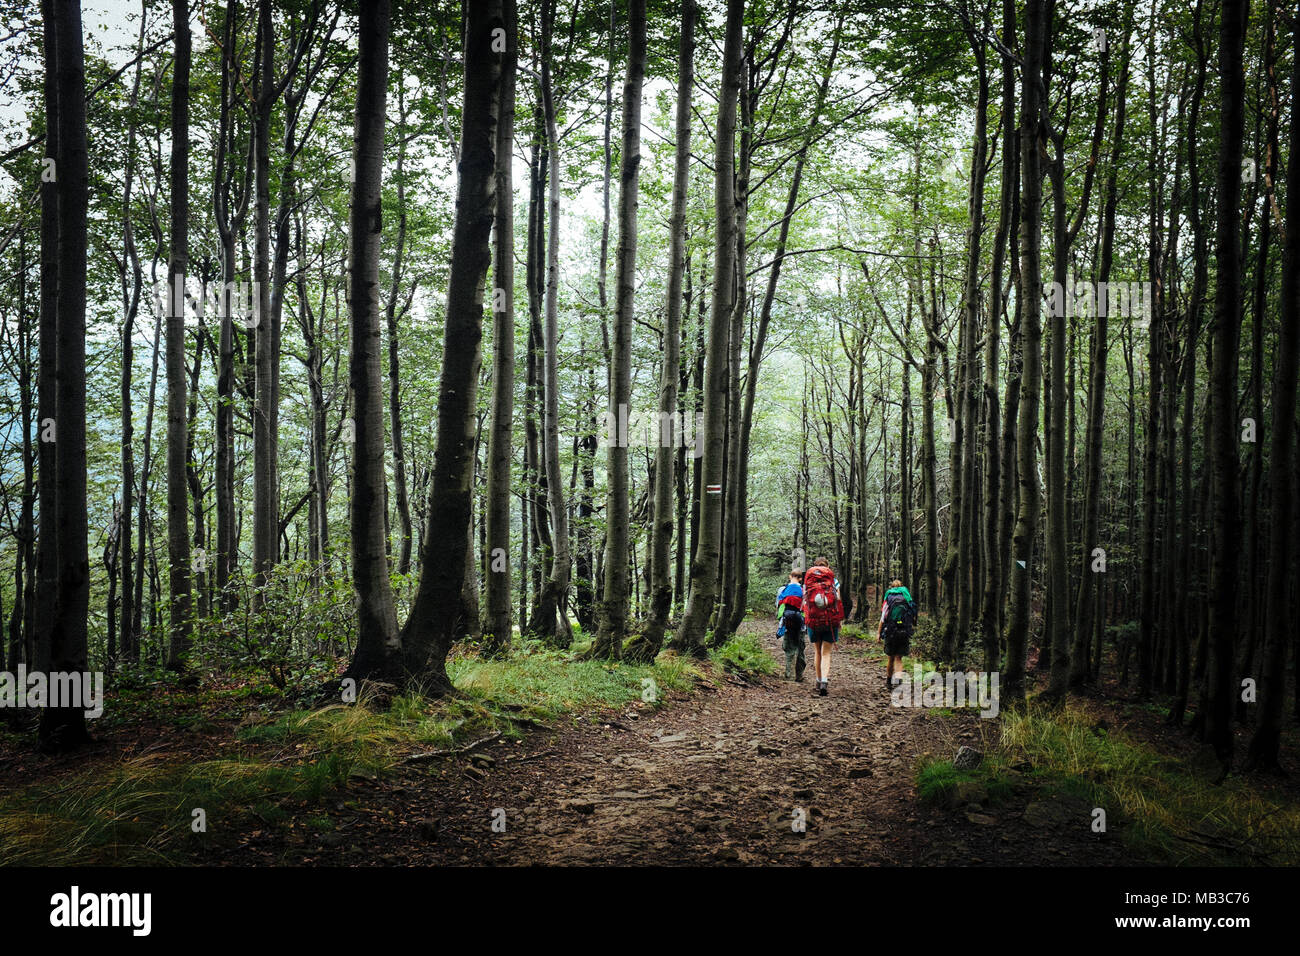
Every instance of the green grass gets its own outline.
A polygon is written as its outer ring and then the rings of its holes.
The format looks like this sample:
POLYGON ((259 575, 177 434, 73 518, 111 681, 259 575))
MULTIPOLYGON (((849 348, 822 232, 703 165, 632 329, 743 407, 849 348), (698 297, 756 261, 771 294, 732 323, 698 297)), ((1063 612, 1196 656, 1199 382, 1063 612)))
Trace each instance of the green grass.
POLYGON ((1000 739, 974 771, 956 771, 949 761, 931 761, 919 770, 916 784, 923 799, 940 800, 961 779, 985 784, 990 793, 1008 781, 1021 781, 1041 797, 1059 793, 1104 808, 1125 844, 1137 858, 1153 862, 1182 865, 1295 865, 1300 862, 1300 808, 1261 792, 1256 781, 1234 777, 1219 785, 1193 762, 1164 755, 1122 732, 1098 728, 1081 709, 1070 707, 1057 711, 1032 705, 1026 712, 1004 711, 1000 719, 1000 739))
POLYGON ((998 804, 1010 799, 1013 793, 1012 782, 1000 775, 982 770, 958 770, 948 761, 935 761, 923 764, 917 772, 916 783, 920 801, 930 804, 943 804, 963 784, 979 786, 987 794, 991 803, 998 804))
POLYGON ((752 632, 737 633, 728 641, 719 647, 710 651, 710 658, 716 666, 744 673, 765 675, 774 673, 777 669, 775 660, 765 647, 761 638, 752 632))
POLYGON ((293 712, 270 724, 243 730, 229 757, 190 761, 163 754, 133 758, 50 784, 35 784, 0 798, 0 862, 6 865, 139 864, 170 862, 191 842, 205 838, 191 830, 196 808, 205 811, 208 832, 226 832, 254 821, 272 825, 288 817, 285 804, 315 804, 359 770, 373 774, 387 769, 401 737, 386 714, 376 714, 364 702, 352 707, 335 705, 312 712, 293 712))
POLYGON ((633 701, 657 702, 667 690, 685 690, 691 686, 698 671, 690 662, 667 654, 650 666, 598 660, 575 660, 573 654, 549 649, 535 642, 527 642, 508 658, 498 660, 475 658, 462 658, 449 662, 448 671, 457 687, 475 701, 485 706, 509 704, 513 707, 523 706, 530 715, 548 720, 570 712, 621 707, 633 701))

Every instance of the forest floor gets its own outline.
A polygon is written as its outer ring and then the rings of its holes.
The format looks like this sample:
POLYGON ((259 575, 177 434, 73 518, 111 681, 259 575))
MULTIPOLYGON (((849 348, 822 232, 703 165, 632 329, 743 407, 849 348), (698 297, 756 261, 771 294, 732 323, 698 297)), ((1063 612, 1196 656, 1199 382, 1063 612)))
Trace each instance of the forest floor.
MULTIPOLYGON (((781 679, 782 656, 768 621, 749 621, 738 637, 703 663, 665 655, 648 666, 577 660, 572 652, 523 647, 504 661, 484 661, 471 651, 452 662, 460 697, 436 701, 409 695, 388 706, 299 706, 256 685, 210 675, 201 691, 159 681, 118 689, 114 718, 97 725, 94 745, 76 753, 47 757, 32 750, 32 729, 0 732, 0 863, 158 863, 204 865, 1001 865, 1300 864, 1300 773, 1273 779, 1234 774, 1220 785, 1202 746, 1184 729, 1170 727, 1161 701, 1144 701, 1112 679, 1059 711, 1037 705, 984 720, 976 707, 898 707, 885 689, 882 647, 849 626, 834 654, 829 696, 815 696, 810 669, 801 684, 781 679), (984 755, 976 768, 957 770, 952 761, 963 745, 984 755)), ((1296 727, 1287 728, 1285 754, 1299 750, 1296 727)))
MULTIPOLYGON (((578 718, 459 756, 350 782, 347 792, 310 812, 310 825, 266 827, 231 846, 211 845, 192 861, 205 864, 351 865, 740 864, 1104 865, 1133 862, 1113 834, 1091 832, 1091 806, 1061 795, 1049 800, 1026 781, 992 803, 977 786, 955 801, 929 806, 918 801, 916 768, 930 757, 950 758, 962 743, 984 751, 995 723, 976 714, 891 707, 879 645, 846 638, 835 653, 828 697, 814 696, 810 670, 801 684, 774 675, 735 677, 719 684, 703 682, 654 709, 635 708, 578 718)), ((764 624, 763 642, 775 659, 781 653, 764 624)))

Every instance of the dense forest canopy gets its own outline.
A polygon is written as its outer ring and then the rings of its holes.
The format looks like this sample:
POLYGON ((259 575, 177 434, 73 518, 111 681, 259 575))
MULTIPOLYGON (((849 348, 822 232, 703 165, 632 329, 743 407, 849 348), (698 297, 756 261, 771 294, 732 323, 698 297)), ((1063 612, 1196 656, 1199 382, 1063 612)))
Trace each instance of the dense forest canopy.
MULTIPOLYGON (((5 3, 0 41, 0 362, 4 369, 0 447, 0 638, 4 666, 131 673, 261 670, 283 687, 377 680, 449 693, 448 654, 505 654, 522 639, 609 659, 702 654, 770 605, 787 572, 824 553, 837 571, 848 621, 871 622, 892 578, 913 588, 938 661, 1001 673, 1004 707, 1036 692, 1056 702, 1114 675, 1161 699, 1232 767, 1234 726, 1248 727, 1250 766, 1276 767, 1293 684, 1300 588, 1297 429, 1296 7, 1278 0, 874 0, 713 2, 208 0, 5 3)), ((72 746, 87 732, 78 711, 48 708, 40 732, 48 747, 72 746)))

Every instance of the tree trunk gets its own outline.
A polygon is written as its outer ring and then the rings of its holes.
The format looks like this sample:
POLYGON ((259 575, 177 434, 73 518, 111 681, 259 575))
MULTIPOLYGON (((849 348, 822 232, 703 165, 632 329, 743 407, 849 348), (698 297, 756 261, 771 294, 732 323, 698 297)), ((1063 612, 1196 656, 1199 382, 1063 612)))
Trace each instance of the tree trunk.
MULTIPOLYGON (((681 376, 682 287, 685 270, 685 225, 690 166, 691 108, 694 79, 694 30, 697 13, 695 0, 683 0, 675 129, 675 161, 671 212, 669 223, 669 275, 665 310, 664 349, 660 374, 660 421, 679 421, 678 416, 678 388, 681 376)), ((661 423, 654 465, 654 518, 650 547, 651 586, 649 619, 643 632, 629 647, 626 655, 630 661, 651 662, 660 650, 672 602, 673 585, 669 563, 673 532, 673 459, 683 438, 674 427, 671 436, 665 434, 661 423)), ((678 468, 680 480, 685 468, 678 468)))
POLYGON ((543 462, 551 528, 551 565, 549 576, 542 586, 529 628, 532 632, 561 647, 568 647, 573 639, 567 613, 567 604, 572 562, 568 526, 568 515, 559 460, 558 349, 558 321, 560 165, 559 144, 551 67, 551 33, 554 16, 554 2, 543 8, 541 64, 542 95, 549 165, 549 213, 546 268, 545 316, 543 334, 543 462))
POLYGON ((1210 706, 1207 723, 1208 735, 1225 776, 1232 761, 1233 642, 1237 632, 1236 617, 1237 567, 1240 533, 1237 511, 1238 475, 1236 404, 1238 349, 1241 319, 1241 273, 1239 257, 1239 206, 1244 111, 1243 50, 1247 18, 1248 0, 1224 0, 1219 38, 1219 66, 1222 94, 1217 184, 1216 267, 1215 309, 1210 374, 1211 433, 1208 437, 1212 456, 1212 539, 1209 590, 1210 624, 1210 706))
POLYGON ((386 553, 384 416, 378 262, 382 232, 382 193, 383 155, 389 63, 390 0, 375 0, 362 6, 358 26, 359 50, 350 223, 348 302, 351 324, 349 363, 354 426, 352 486, 349 504, 353 585, 357 595, 357 646, 347 676, 396 682, 401 678, 402 651, 386 553))
POLYGON ((708 343, 704 377, 699 534, 691 567, 692 587, 681 629, 672 645, 681 652, 697 656, 703 653, 706 626, 717 598, 722 528, 722 505, 721 488, 725 450, 727 348, 735 268, 735 189, 734 185, 736 108, 740 86, 744 0, 728 0, 722 79, 715 143, 715 222, 714 269, 708 343))
MULTIPOLYGON (((135 124, 131 124, 127 137, 123 198, 123 225, 122 294, 125 317, 121 336, 122 348, 122 370, 120 388, 122 497, 117 534, 119 551, 117 561, 120 578, 120 591, 118 643, 110 652, 106 667, 111 674, 115 670, 119 659, 127 657, 133 634, 135 588, 132 543, 132 521, 134 514, 135 469, 133 453, 134 429, 132 387, 134 364, 134 335, 143 286, 141 267, 135 240, 131 206, 134 179, 137 133, 135 124), (128 267, 132 278, 127 279, 128 267)), ((142 66, 138 60, 134 73, 130 103, 133 109, 138 105, 142 66)), ((143 17, 136 55, 142 51, 145 26, 143 17)))
POLYGON ((396 571, 404 576, 410 573, 412 545, 412 523, 408 488, 406 454, 401 415, 400 371, 398 326, 400 317, 406 312, 406 308, 399 309, 397 304, 405 249, 407 222, 405 185, 406 119, 403 78, 399 75, 397 82, 399 109, 397 164, 395 174, 398 210, 398 229, 387 304, 385 311, 388 340, 389 424, 393 449, 394 486, 398 521, 399 541, 396 571))
POLYGON ((187 377, 185 339, 186 284, 189 260, 188 228, 189 86, 191 50, 188 0, 172 0, 174 51, 171 112, 170 204, 171 228, 168 274, 168 316, 166 324, 167 421, 167 492, 170 619, 170 638, 167 659, 168 669, 184 671, 191 635, 192 606, 187 477, 188 449, 187 407, 187 377))
POLYGON ((472 507, 478 382, 480 369, 484 286, 491 259, 491 232, 496 210, 495 149, 505 51, 494 50, 494 30, 503 29, 502 0, 487 0, 466 7, 464 59, 465 91, 461 123, 460 166, 447 298, 443 355, 457 360, 444 363, 440 378, 437 437, 427 513, 429 527, 441 529, 437 543, 427 537, 421 543, 420 580, 410 614, 400 636, 407 667, 435 695, 454 691, 445 669, 446 656, 458 632, 457 609, 465 575, 472 507))
MULTIPOLYGON (((1287 486, 1296 468, 1295 437, 1298 368, 1300 364, 1300 189, 1288 188, 1281 288, 1281 321, 1275 361, 1272 405, 1273 415, 1269 468, 1272 493, 1265 602, 1261 609, 1264 631, 1259 688, 1260 710, 1257 726, 1248 746, 1247 767, 1252 770, 1278 770, 1286 691, 1285 667, 1288 636, 1294 635, 1294 621, 1288 600, 1288 576, 1295 559, 1292 530, 1297 508, 1287 486)), ((1300 183, 1300 125, 1291 119, 1286 179, 1288 184, 1300 183)), ((1292 57, 1291 104, 1300 103, 1300 57, 1292 57)))
MULTIPOLYGON (((984 368, 984 554, 985 577, 980 618, 984 670, 990 673, 999 669, 1000 654, 999 625, 1002 584, 1006 573, 1005 554, 1000 548, 1000 493, 1004 463, 1000 456, 998 375, 1002 316, 1005 309, 1003 277, 1015 186, 1015 82, 1014 63, 1004 58, 1002 66, 1001 134, 1002 163, 998 222, 994 239, 990 283, 990 301, 985 343, 984 368)), ((1014 0, 1003 0, 1003 37, 1015 36, 1016 12, 1014 0)))
POLYGON ((969 181, 968 210, 970 220, 967 237, 965 286, 963 298, 962 320, 964 324, 961 386, 957 436, 964 494, 953 501, 953 509, 960 509, 960 536, 957 542, 959 561, 956 602, 956 641, 950 648, 945 642, 945 650, 957 652, 970 633, 978 581, 976 573, 979 532, 976 522, 976 484, 977 420, 979 413, 978 343, 980 325, 981 245, 984 223, 989 86, 984 39, 968 26, 968 36, 978 68, 978 88, 975 107, 975 125, 969 181))
POLYGON ((621 426, 630 413, 633 318, 638 231, 637 210, 641 158, 640 137, 642 94, 646 64, 646 17, 644 0, 630 0, 628 29, 629 47, 627 72, 623 92, 622 135, 618 223, 619 243, 617 253, 614 340, 611 350, 609 420, 615 434, 608 446, 607 530, 605 556, 605 584, 599 634, 590 652, 593 657, 620 658, 628 624, 629 585, 628 570, 630 521, 628 439, 621 426))
POLYGON ((496 156, 506 158, 497 163, 495 188, 498 197, 494 227, 493 368, 485 514, 487 550, 486 565, 484 648, 490 654, 503 652, 509 647, 511 636, 510 508, 515 371, 513 192, 512 161, 515 108, 515 84, 517 53, 515 0, 503 0, 507 49, 503 65, 500 113, 497 131, 496 156))
MULTIPOLYGON (((1088 644, 1092 631, 1093 592, 1095 584, 1094 549, 1098 547, 1102 477, 1103 423, 1109 348, 1107 339, 1109 303, 1098 294, 1095 311, 1087 404, 1084 509, 1079 589, 1075 608, 1074 639, 1069 680, 1070 686, 1081 687, 1089 678, 1088 644)), ((1112 266, 1117 197, 1118 168, 1123 155, 1123 140, 1126 118, 1126 95, 1129 75, 1133 4, 1126 4, 1119 79, 1116 94, 1116 115, 1110 162, 1105 185, 1096 290, 1108 286, 1112 266)))
POLYGON ((1036 462, 1036 435, 1039 423, 1039 398, 1041 378, 1041 207, 1042 195, 1040 157, 1043 130, 1040 91, 1042 61, 1050 40, 1045 34, 1047 0, 1027 0, 1020 126, 1022 190, 1021 229, 1021 279, 1023 294, 1023 366, 1018 417, 1017 450, 1020 497, 1013 537, 1013 563, 1011 567, 1011 602, 1007 617, 1006 634, 1007 652, 1003 688, 1004 699, 1012 706, 1022 705, 1025 697, 1025 673, 1031 613, 1031 570, 1039 513, 1039 487, 1036 462))
POLYGON ((254 280, 256 300, 255 323, 255 394, 253 420, 253 450, 254 466, 253 495, 253 535, 254 607, 262 606, 261 589, 266 586, 278 552, 278 483, 275 438, 275 368, 279 358, 275 348, 272 318, 270 228, 270 141, 271 119, 276 97, 273 67, 275 42, 272 21, 271 0, 260 0, 258 18, 260 59, 255 76, 255 221, 254 280))
MULTIPOLYGON (((48 672, 80 673, 87 671, 87 621, 90 585, 87 537, 86 340, 87 233, 89 186, 83 38, 80 2, 55 0, 46 11, 54 13, 45 23, 54 34, 57 99, 58 254, 57 259, 56 403, 57 433, 55 444, 57 589, 47 655, 48 672)), ((44 708, 38 732, 39 747, 46 752, 65 751, 89 741, 82 707, 44 708)))
POLYGON ((59 583, 57 491, 57 375, 59 272, 59 200, 63 189, 56 174, 60 156, 59 91, 57 17, 63 12, 58 0, 41 0, 41 16, 43 27, 43 91, 46 133, 44 162, 55 167, 56 176, 40 178, 40 292, 37 385, 37 430, 39 438, 37 467, 38 499, 37 599, 35 603, 35 666, 46 673, 50 668, 51 632, 54 622, 59 583))

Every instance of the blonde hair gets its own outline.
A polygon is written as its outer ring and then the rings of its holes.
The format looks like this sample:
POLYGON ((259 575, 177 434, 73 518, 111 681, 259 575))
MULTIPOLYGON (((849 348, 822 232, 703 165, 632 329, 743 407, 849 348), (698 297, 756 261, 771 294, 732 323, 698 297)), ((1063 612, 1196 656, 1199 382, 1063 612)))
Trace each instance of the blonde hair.
POLYGON ((899 587, 903 585, 901 579, 896 578, 890 581, 890 587, 899 587))

